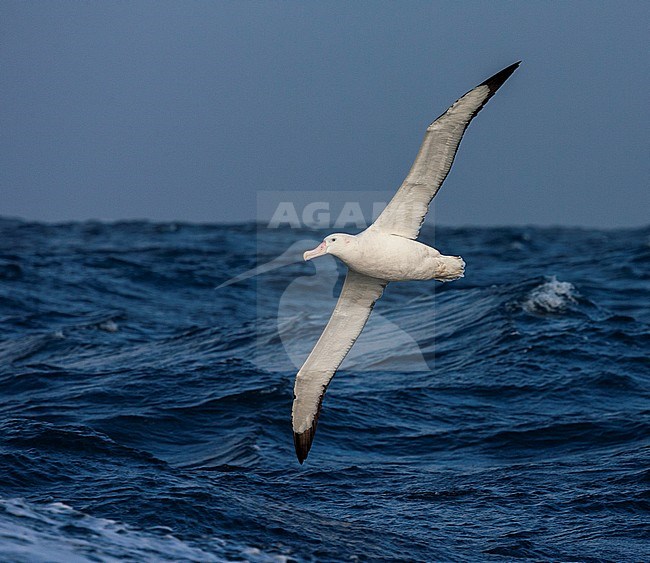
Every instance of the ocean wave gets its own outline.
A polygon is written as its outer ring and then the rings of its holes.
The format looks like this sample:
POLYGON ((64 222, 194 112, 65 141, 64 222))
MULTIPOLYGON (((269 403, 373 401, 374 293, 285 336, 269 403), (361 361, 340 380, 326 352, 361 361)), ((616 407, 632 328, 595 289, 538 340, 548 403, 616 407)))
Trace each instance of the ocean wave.
POLYGON ((119 562, 127 560, 148 561, 170 561, 219 562, 245 560, 254 563, 281 563, 289 560, 280 554, 266 553, 256 548, 241 545, 214 537, 203 541, 201 547, 175 537, 170 529, 158 526, 143 531, 112 519, 94 517, 74 509, 62 502, 53 502, 37 505, 18 498, 0 499, 0 533, 2 540, 0 555, 3 559, 18 562, 48 561, 54 563, 65 563, 93 561, 119 562))
POLYGON ((85 426, 62 425, 28 419, 10 419, 0 425, 3 437, 0 442, 15 448, 33 448, 40 451, 79 452, 85 455, 107 455, 111 457, 127 457, 142 460, 153 463, 163 463, 149 453, 117 443, 109 437, 85 426))
POLYGON ((522 303, 522 308, 529 313, 560 313, 576 302, 577 294, 576 288, 571 283, 559 281, 554 275, 549 280, 531 290, 522 303))
POLYGON ((37 561, 59 552, 62 560, 345 560, 476 560, 523 557, 550 560, 643 560, 647 550, 639 536, 647 509, 640 496, 648 490, 648 387, 647 350, 650 339, 650 297, 647 243, 650 230, 604 231, 523 228, 423 230, 423 235, 467 260, 467 277, 452 283, 419 282, 389 285, 352 352, 328 388, 311 456, 302 468, 294 458, 290 421, 293 377, 327 321, 344 276, 334 262, 315 272, 313 263, 291 262, 216 290, 218 285, 323 233, 266 229, 256 224, 225 226, 137 222, 46 225, 0 219, 0 494, 1 560, 37 561))

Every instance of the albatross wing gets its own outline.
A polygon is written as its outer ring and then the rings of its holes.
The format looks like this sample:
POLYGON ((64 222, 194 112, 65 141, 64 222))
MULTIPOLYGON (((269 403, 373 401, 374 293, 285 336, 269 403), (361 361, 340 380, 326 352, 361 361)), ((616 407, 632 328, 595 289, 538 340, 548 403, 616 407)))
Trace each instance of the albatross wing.
POLYGON ((440 188, 450 170, 461 139, 466 129, 473 118, 521 63, 517 62, 501 71, 464 95, 428 127, 422 144, 411 170, 396 194, 370 228, 412 239, 416 239, 430 203, 440 188))
POLYGON ((313 440, 324 394, 331 379, 363 329, 376 302, 381 296, 388 282, 349 270, 337 303, 329 321, 317 343, 298 373, 295 382, 292 415, 292 422, 295 448, 298 459, 301 464, 307 456, 313 440))

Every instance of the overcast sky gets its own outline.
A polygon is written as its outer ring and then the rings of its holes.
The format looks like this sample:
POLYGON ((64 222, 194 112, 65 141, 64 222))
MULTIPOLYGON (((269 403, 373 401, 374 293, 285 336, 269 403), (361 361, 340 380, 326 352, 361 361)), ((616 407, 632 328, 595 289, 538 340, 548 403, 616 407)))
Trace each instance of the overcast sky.
POLYGON ((543 224, 622 227, 650 224, 650 179, 648 97, 650 82, 648 47, 650 2, 97 2, 29 2, 2 0, 0 8, 0 214, 47 221, 139 218, 212 222, 256 220, 258 190, 322 192, 324 201, 331 190, 395 191, 409 169, 428 123, 468 90, 498 70, 522 58, 522 65, 469 127, 451 173, 436 200, 434 220, 444 225, 543 224))

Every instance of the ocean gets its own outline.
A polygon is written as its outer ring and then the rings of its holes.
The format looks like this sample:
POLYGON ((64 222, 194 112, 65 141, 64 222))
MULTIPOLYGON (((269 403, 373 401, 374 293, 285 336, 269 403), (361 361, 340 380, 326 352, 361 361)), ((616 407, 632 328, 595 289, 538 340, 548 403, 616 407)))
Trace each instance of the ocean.
POLYGON ((294 374, 329 317, 344 272, 331 256, 305 264, 298 257, 327 233, 305 229, 267 229, 258 224, 220 225, 139 222, 43 224, 0 218, 0 560, 9 562, 162 561, 650 561, 650 229, 596 230, 561 228, 424 228, 421 239, 447 254, 462 255, 467 264, 465 279, 450 283, 426 282, 390 284, 360 338, 328 390, 313 448, 301 467, 293 449, 290 417, 294 374))

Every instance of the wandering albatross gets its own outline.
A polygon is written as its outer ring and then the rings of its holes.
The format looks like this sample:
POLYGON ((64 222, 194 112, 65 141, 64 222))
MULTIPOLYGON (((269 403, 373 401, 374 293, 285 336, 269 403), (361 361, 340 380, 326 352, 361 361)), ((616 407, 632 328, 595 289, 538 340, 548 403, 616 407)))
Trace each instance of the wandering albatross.
POLYGON ((390 202, 372 225, 358 235, 337 233, 327 236, 317 248, 304 253, 304 261, 328 254, 336 256, 348 266, 347 276, 332 315, 315 346, 296 376, 292 412, 292 423, 295 449, 300 464, 305 460, 312 445, 325 391, 335 373, 362 331, 376 302, 389 281, 425 280, 452 281, 463 276, 465 263, 460 256, 443 256, 438 250, 416 241, 430 203, 440 188, 450 170, 462 136, 471 121, 521 63, 517 62, 502 70, 464 95, 428 127, 416 159, 406 178, 390 202))

